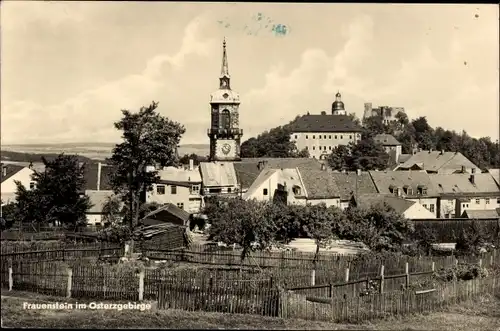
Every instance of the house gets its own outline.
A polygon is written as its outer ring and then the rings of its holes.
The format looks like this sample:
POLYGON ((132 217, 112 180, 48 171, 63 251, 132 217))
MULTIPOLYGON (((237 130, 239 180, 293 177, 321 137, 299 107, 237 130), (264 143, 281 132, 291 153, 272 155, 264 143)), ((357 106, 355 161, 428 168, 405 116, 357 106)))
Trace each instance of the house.
POLYGON ((376 194, 361 194, 358 196, 353 196, 351 200, 351 206, 355 206, 363 208, 369 208, 378 204, 387 205, 393 208, 398 213, 409 219, 430 219, 435 218, 435 215, 418 202, 404 199, 403 198, 390 195, 376 194))
POLYGON ((326 166, 321 170, 306 168, 299 168, 300 178, 303 184, 304 192, 301 194, 305 195, 305 203, 316 205, 315 204, 325 203, 328 207, 331 206, 341 207, 340 202, 340 191, 330 171, 326 170, 326 166))
POLYGON ((363 119, 371 117, 379 116, 384 124, 388 124, 397 120, 396 114, 400 113, 405 113, 404 107, 400 107, 382 106, 374 109, 372 103, 364 103, 364 110, 363 119))
POLYGON ((144 244, 165 250, 173 250, 187 247, 188 244, 187 227, 170 223, 162 223, 164 224, 159 224, 140 227, 133 233, 144 238, 144 244))
POLYGON ((438 201, 440 196, 430 179, 430 175, 424 171, 408 171, 368 171, 379 194, 388 194, 406 199, 407 200, 414 201, 419 203, 426 208, 433 214, 435 218, 438 213, 437 207, 438 201))
POLYGON ((402 153, 402 144, 393 136, 389 134, 378 134, 374 136, 374 140, 382 145, 387 154, 389 154, 390 158, 390 164, 397 165, 400 157, 402 153))
POLYGON ((202 185, 202 178, 199 169, 193 166, 193 160, 190 160, 190 164, 189 168, 166 167, 158 171, 158 175, 160 178, 159 182, 153 185, 153 190, 146 193, 146 202, 155 202, 161 204, 171 203, 182 209, 186 210, 189 213, 199 213, 203 206, 203 202, 201 189, 202 185))
POLYGON ((154 225, 163 224, 167 223, 179 225, 185 227, 189 225, 190 213, 182 209, 171 203, 167 203, 159 208, 147 214, 143 218, 143 224, 147 226, 154 225))
POLYGON ((497 208, 493 210, 466 210, 462 213, 461 218, 478 219, 494 219, 498 218, 500 221, 500 214, 497 208))
POLYGON ((254 199, 260 201, 272 201, 278 199, 289 204, 300 203, 296 201, 300 199, 305 200, 303 184, 301 180, 298 168, 287 168, 283 169, 265 168, 253 182, 249 189, 242 195, 242 199, 249 200, 254 199))
POLYGON ((295 142, 298 150, 308 150, 311 158, 324 159, 329 155, 334 147, 341 145, 346 145, 352 142, 356 142, 361 139, 362 128, 357 125, 346 113, 341 97, 340 93, 336 93, 336 101, 332 105, 331 115, 324 111, 319 114, 307 114, 299 117, 290 123, 291 141, 295 142))
POLYGON ((378 192, 375 186, 369 173, 360 171, 356 172, 346 172, 331 172, 331 176, 332 176, 339 190, 340 196, 340 203, 341 209, 346 209, 349 205, 352 196, 360 194, 373 194, 378 192))
POLYGON ((15 202, 17 188, 16 181, 19 181, 24 187, 28 189, 32 189, 35 187, 35 183, 31 177, 34 173, 34 170, 28 166, 28 167, 10 163, 1 163, 1 172, 0 174, 1 184, 0 188, 2 205, 10 203, 15 202))
POLYGON ((320 170, 321 168, 321 164, 317 159, 309 158, 245 158, 238 162, 234 162, 233 166, 235 170, 239 186, 244 194, 250 187, 259 175, 265 168, 278 169, 290 169, 300 167, 305 167, 320 170))
POLYGON ((403 163, 398 165, 394 170, 424 170, 430 173, 449 174, 462 172, 471 173, 473 168, 477 172, 481 171, 479 168, 459 152, 434 151, 430 150, 428 151, 419 151, 414 154, 407 160, 403 163))
POLYGON ((472 174, 466 174, 457 173, 453 174, 435 174, 429 175, 430 180, 440 196, 440 201, 438 211, 438 217, 447 218, 460 217, 465 210, 494 210, 500 206, 500 188, 492 176, 488 173, 476 173, 472 168, 472 174))
POLYGON ((202 195, 207 196, 223 195, 228 196, 239 196, 241 193, 233 162, 224 162, 214 161, 212 162, 201 162, 199 166, 202 183, 202 195))
POLYGON ((100 226, 104 225, 104 219, 105 212, 104 214, 105 209, 104 208, 106 204, 114 195, 113 191, 105 190, 106 191, 88 190, 84 193, 89 197, 90 202, 92 206, 86 213, 87 219, 87 224, 90 225, 100 226))

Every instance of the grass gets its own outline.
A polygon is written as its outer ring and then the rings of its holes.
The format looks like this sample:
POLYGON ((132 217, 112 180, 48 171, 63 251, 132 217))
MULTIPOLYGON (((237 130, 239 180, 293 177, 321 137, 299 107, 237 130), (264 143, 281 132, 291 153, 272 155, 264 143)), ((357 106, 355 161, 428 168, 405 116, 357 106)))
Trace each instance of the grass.
POLYGON ((394 318, 357 325, 337 324, 294 319, 283 319, 249 315, 227 314, 200 312, 190 312, 178 310, 156 310, 153 302, 149 302, 154 306, 150 311, 78 310, 63 310, 59 311, 49 310, 23 310, 23 302, 33 303, 60 302, 76 303, 75 299, 64 299, 30 293, 13 291, 9 292, 2 290, 1 310, 2 326, 9 327, 65 328, 69 325, 73 328, 153 328, 196 329, 277 329, 300 330, 435 330, 451 331, 486 330, 500 331, 500 296, 485 296, 473 301, 451 307, 444 311, 421 315, 410 316, 403 318, 394 318))

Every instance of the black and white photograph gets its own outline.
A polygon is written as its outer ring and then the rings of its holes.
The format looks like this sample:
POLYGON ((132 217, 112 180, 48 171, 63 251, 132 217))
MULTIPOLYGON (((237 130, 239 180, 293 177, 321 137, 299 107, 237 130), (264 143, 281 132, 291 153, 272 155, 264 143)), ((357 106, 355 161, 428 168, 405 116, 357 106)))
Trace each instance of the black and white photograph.
POLYGON ((1 310, 1 328, 76 329, 183 329, 500 331, 500 33, 498 4, 262 2, 86 1, 4 1, 0 4, 1 310))

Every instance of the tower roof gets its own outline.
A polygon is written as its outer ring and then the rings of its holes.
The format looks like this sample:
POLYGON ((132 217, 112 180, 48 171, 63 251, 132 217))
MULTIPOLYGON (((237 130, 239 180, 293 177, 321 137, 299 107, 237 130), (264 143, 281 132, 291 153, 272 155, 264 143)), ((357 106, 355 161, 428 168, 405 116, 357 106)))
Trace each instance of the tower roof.
POLYGON ((332 113, 338 111, 345 111, 345 109, 344 104, 341 99, 341 95, 339 91, 338 91, 336 95, 336 99, 332 104, 332 113))
POLYGON ((221 69, 221 73, 220 77, 230 77, 228 69, 228 64, 226 46, 226 41, 224 37, 223 44, 223 52, 221 69))

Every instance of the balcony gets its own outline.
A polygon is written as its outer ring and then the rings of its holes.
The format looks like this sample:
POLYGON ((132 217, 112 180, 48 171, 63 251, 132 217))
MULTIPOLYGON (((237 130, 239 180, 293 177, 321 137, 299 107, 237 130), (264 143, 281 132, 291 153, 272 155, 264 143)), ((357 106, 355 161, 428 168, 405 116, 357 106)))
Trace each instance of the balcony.
POLYGON ((242 136, 243 134, 243 130, 241 129, 231 128, 227 129, 219 128, 210 128, 212 129, 208 129, 207 132, 208 136, 216 135, 219 136, 242 136))

